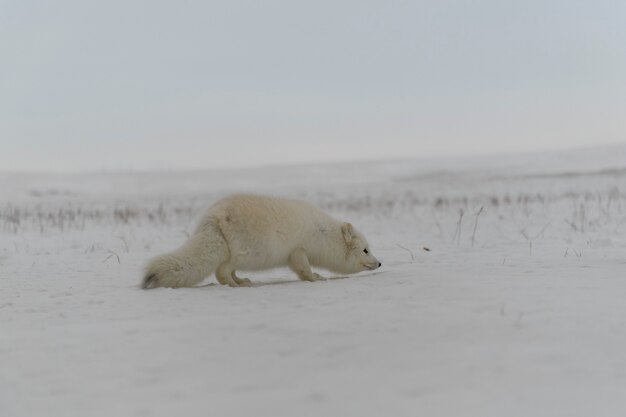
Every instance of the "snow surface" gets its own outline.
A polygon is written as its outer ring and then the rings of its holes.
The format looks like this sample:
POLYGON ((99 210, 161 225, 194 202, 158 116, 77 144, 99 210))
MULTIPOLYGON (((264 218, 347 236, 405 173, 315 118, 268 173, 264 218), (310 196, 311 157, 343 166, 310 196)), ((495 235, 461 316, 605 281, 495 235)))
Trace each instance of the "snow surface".
POLYGON ((0 417, 72 416, 622 416, 626 408, 626 146, 560 153, 485 158, 390 162, 183 173, 54 175, 0 173, 0 417), (253 288, 229 288, 217 285, 212 277, 199 288, 139 290, 141 268, 147 259, 182 243, 205 208, 219 197, 237 190, 305 198, 340 218, 351 221, 365 233, 383 266, 379 271, 314 283, 299 282, 287 269, 246 275, 259 283, 253 288))

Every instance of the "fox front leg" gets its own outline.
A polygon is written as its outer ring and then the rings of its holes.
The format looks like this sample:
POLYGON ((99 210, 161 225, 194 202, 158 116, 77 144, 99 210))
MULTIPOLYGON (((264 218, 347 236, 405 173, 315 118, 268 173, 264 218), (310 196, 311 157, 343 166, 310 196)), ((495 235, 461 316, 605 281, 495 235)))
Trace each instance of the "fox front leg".
POLYGON ((325 278, 316 273, 312 272, 306 253, 303 248, 299 248, 292 252, 289 257, 289 267, 296 273, 300 280, 313 282, 314 281, 325 280, 325 278))

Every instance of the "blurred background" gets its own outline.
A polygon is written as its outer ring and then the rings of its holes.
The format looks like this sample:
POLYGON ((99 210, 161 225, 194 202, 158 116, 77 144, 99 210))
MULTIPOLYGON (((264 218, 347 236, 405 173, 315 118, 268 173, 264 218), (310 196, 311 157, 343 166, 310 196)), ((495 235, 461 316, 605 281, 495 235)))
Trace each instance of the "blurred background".
POLYGON ((69 1, 41 2, 4 0, 0 5, 0 171, 181 170, 337 161, 490 154, 569 148, 626 141, 626 3, 611 1, 403 1, 390 2, 354 0, 304 2, 282 1, 69 1))

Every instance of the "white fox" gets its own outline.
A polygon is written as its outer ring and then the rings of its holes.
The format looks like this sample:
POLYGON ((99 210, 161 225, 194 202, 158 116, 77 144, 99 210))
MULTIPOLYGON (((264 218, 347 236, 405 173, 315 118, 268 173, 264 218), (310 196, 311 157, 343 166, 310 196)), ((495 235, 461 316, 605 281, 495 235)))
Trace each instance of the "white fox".
POLYGON ((148 263, 142 283, 142 288, 169 287, 190 287, 196 285, 214 272, 219 283, 233 287, 252 285, 250 280, 236 276, 236 270, 256 271, 286 266, 290 267, 302 281, 315 281, 325 279, 311 270, 311 265, 339 273, 352 273, 380 268, 381 264, 371 253, 366 239, 351 224, 336 220, 311 204, 296 200, 250 195, 231 195, 212 205, 194 233, 181 247, 169 253, 158 256, 148 263))

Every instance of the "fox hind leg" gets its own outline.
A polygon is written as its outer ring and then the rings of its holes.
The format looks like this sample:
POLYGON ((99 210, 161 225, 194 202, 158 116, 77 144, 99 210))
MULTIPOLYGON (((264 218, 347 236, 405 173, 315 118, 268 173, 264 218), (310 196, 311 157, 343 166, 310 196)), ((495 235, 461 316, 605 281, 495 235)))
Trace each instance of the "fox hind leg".
POLYGON ((240 285, 234 280, 233 276, 234 272, 234 268, 227 262, 221 264, 218 268, 216 272, 216 277, 219 283, 223 285, 227 285, 231 287, 237 287, 240 285))
POLYGON ((236 271, 233 270, 231 273, 231 278, 240 286, 252 286, 252 283, 250 279, 246 278, 241 278, 236 275, 236 271))

